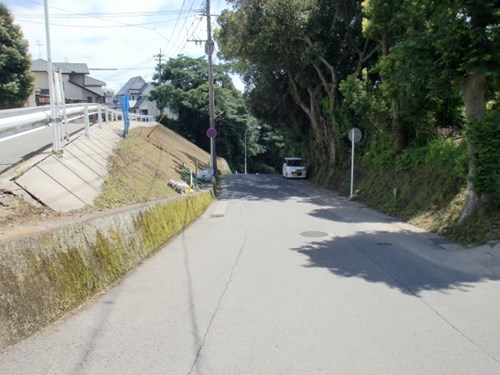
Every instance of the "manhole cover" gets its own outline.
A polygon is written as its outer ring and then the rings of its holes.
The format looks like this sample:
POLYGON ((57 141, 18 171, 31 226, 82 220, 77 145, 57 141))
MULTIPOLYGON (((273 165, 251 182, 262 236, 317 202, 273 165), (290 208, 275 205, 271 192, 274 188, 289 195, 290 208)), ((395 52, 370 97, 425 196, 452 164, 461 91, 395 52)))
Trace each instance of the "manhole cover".
POLYGON ((319 231, 307 231, 305 232, 301 232, 300 235, 304 237, 312 238, 316 238, 325 237, 329 235, 325 232, 319 231))

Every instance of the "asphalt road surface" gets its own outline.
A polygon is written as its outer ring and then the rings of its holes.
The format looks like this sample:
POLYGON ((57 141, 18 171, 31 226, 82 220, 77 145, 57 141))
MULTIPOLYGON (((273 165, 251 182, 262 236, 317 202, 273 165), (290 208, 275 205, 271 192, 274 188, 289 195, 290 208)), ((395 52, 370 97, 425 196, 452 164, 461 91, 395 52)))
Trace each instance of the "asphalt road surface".
POLYGON ((139 267, 118 285, 62 321, 0 354, 1 374, 313 374, 500 374, 500 279, 479 267, 459 267, 451 250, 445 250, 438 246, 440 239, 321 189, 306 181, 289 181, 277 176, 253 175, 224 176, 220 197, 201 218, 139 267))

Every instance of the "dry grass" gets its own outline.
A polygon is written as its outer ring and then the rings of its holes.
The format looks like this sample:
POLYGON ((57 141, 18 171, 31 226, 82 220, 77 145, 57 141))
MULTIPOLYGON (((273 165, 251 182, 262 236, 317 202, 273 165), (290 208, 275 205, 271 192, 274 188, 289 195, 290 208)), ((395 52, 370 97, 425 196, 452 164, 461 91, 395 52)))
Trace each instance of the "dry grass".
MULTIPOLYGON (((28 232, 30 226, 46 225, 50 222, 82 215, 90 212, 130 205, 137 203, 155 200, 178 194, 167 185, 168 179, 181 180, 183 168, 187 168, 192 170, 208 168, 211 155, 169 129, 159 125, 155 127, 139 127, 131 130, 127 139, 121 140, 108 164, 108 175, 94 204, 81 210, 65 213, 58 213, 40 205, 33 205, 6 191, 0 191, 0 234, 12 231, 28 232)), ((219 159, 219 167, 227 164, 223 159, 219 159)))
POLYGON ((409 219, 409 223, 425 229, 445 236, 449 234, 452 228, 460 216, 465 202, 466 193, 464 188, 447 206, 438 210, 423 212, 409 219))
POLYGON ((99 209, 116 207, 129 204, 154 200, 178 194, 165 183, 170 179, 181 180, 182 176, 182 170, 186 168, 195 171, 200 168, 207 168, 210 158, 209 154, 163 126, 157 126, 153 128, 135 128, 130 133, 128 139, 121 141, 110 161, 109 174, 101 190, 100 194, 95 201, 95 208, 99 209))

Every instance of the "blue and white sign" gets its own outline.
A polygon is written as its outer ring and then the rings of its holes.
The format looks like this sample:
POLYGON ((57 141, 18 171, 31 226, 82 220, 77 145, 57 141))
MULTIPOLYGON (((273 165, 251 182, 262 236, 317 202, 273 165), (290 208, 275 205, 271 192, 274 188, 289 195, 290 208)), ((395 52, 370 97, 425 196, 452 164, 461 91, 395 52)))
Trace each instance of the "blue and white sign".
POLYGON ((130 110, 129 103, 129 96, 127 95, 122 95, 121 98, 121 107, 123 115, 124 125, 124 138, 127 138, 128 134, 128 130, 130 125, 129 114, 129 108, 130 110))

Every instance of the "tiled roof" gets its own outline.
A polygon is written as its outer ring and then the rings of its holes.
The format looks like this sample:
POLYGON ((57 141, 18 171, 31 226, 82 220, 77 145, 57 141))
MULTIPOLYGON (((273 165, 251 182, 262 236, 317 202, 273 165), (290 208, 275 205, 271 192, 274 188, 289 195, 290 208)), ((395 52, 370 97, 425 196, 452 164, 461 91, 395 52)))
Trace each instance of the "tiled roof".
POLYGON ((104 82, 89 76, 85 76, 85 80, 84 80, 86 88, 91 86, 94 87, 101 87, 106 85, 106 83, 104 82))
MULTIPOLYGON (((63 63, 53 62, 53 66, 61 69, 62 73, 71 74, 69 73, 84 74, 89 74, 89 70, 86 63, 63 63)), ((43 72, 47 71, 47 61, 42 59, 38 59, 33 61, 32 66, 32 72, 43 72)))
POLYGON ((145 96, 149 96, 149 95, 151 91, 154 87, 153 83, 151 82, 150 82, 146 84, 147 85, 143 88, 142 95, 145 96))
POLYGON ((145 80, 142 77, 138 76, 136 77, 130 78, 128 82, 115 94, 116 96, 129 94, 130 90, 136 90, 139 92, 141 92, 143 88, 146 84, 145 80))
POLYGON ((104 97, 104 92, 102 88, 100 87, 90 87, 86 86, 84 89, 102 97, 104 97))

